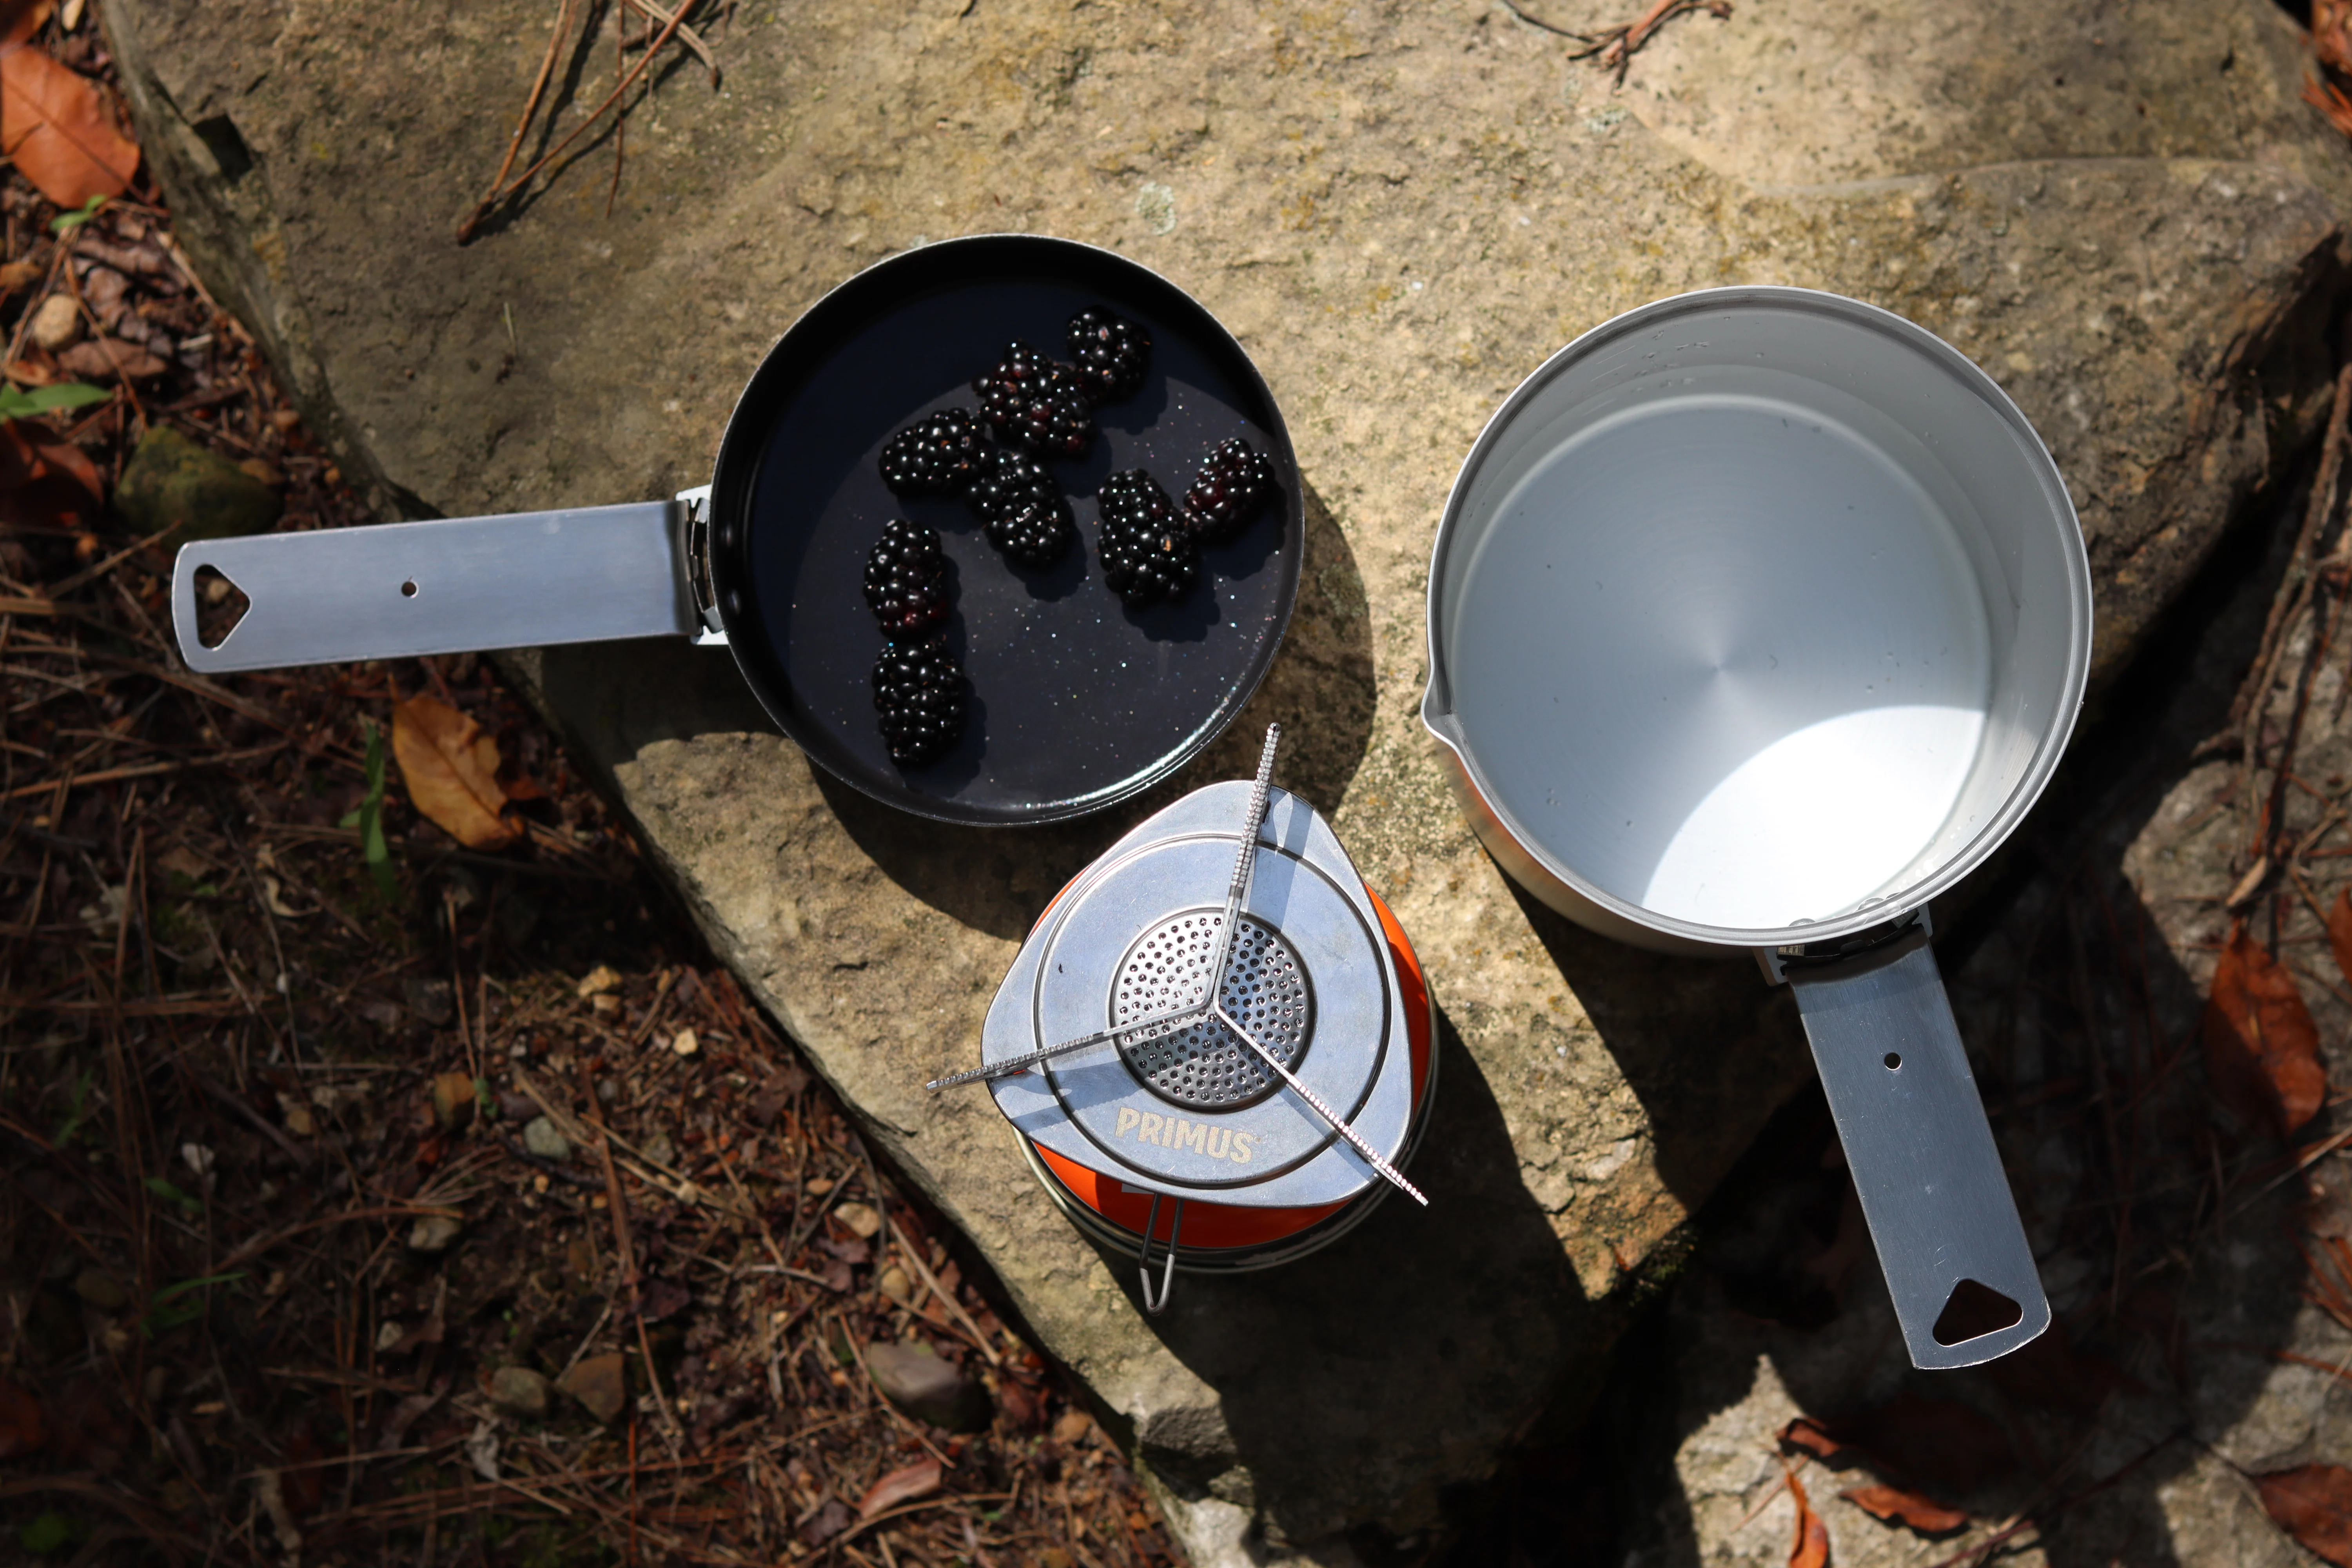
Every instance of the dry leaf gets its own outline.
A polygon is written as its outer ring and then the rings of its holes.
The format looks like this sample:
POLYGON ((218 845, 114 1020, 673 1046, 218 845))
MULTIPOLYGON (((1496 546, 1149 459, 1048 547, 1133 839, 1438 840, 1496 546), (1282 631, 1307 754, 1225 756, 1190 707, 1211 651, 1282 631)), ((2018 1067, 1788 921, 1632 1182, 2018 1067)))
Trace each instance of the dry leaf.
POLYGON ((1789 1561, 1790 1568, 1826 1568, 1829 1559, 1830 1543, 1824 1523, 1811 1507, 1805 1489, 1794 1472, 1789 1472, 1787 1484, 1796 1505, 1794 1538, 1789 1561))
POLYGON ((2270 1124, 2283 1135, 2291 1134, 2315 1115, 2325 1100, 2326 1086, 2318 1058, 2316 1028, 2289 972, 2248 935, 2242 921, 2235 925, 2220 958, 2200 1028, 2214 1092, 2242 1117, 2270 1124))
POLYGON ((2331 950, 2340 973, 2352 984, 2352 890, 2339 892, 2337 900, 2329 911, 2326 923, 2331 950))
POLYGON ((499 762, 497 746, 475 720, 435 698, 421 695, 395 704, 393 729, 394 750, 409 798, 415 808, 469 849, 502 848, 520 839, 521 830, 499 816, 509 798, 495 782, 499 762))
POLYGON ((169 367, 164 361, 143 349, 115 338, 91 339, 69 346, 57 355, 59 368, 77 379, 92 383, 108 383, 118 379, 136 382, 154 379, 165 374, 169 367))
POLYGON ((1905 1525, 1924 1535, 1939 1535, 1953 1531, 1968 1524, 1968 1515, 1919 1495, 1885 1485, 1872 1485, 1845 1489, 1840 1496, 1885 1523, 1905 1525))
POLYGON ((1927 1397, 1906 1391, 1880 1407, 1830 1426, 1837 1437, 1868 1452, 1882 1464, 1910 1479, 1962 1494, 2000 1479, 2017 1468, 2016 1453, 2001 1426, 1979 1411, 1958 1401, 1927 1397))
POLYGON ((0 47, 21 44, 31 37, 46 21, 54 9, 54 0, 0 0, 0 47))
POLYGON ((2352 0, 2312 0, 2310 10, 2310 33, 2315 54, 2323 65, 2341 73, 2352 74, 2352 0))
POLYGON ((121 195, 140 164, 139 148, 119 128, 102 89, 34 45, 17 42, 0 45, 0 150, 51 203, 67 209, 81 208, 94 197, 121 195))
POLYGON ((1844 1447, 1826 1432, 1820 1425, 1810 1418, 1801 1416, 1789 1422, 1779 1434, 1779 1441, 1783 1445, 1797 1449, 1825 1461, 1832 1461, 1844 1447))
POLYGON ((86 455, 69 443, 39 440, 37 427, 14 420, 0 420, 0 504, 11 521, 78 529, 93 526, 101 511, 102 482, 97 468, 86 455))
POLYGON ((864 1521, 898 1504, 921 1498, 939 1489, 943 1475, 937 1459, 927 1458, 884 1476, 868 1490, 858 1505, 858 1519, 864 1521))
POLYGON ((2308 1551, 2339 1568, 2352 1568, 2352 1470, 2317 1463, 2282 1472, 2251 1477, 2271 1518, 2308 1551))
POLYGON ((40 1403, 31 1393, 5 1379, 0 1379, 0 1459, 38 1449, 44 1440, 44 1426, 40 1403))

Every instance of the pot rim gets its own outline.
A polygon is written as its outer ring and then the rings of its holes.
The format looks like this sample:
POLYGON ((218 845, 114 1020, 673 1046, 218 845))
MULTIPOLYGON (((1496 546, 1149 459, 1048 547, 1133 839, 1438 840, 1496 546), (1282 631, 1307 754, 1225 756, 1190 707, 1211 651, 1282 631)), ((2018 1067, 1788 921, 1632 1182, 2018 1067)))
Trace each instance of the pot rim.
POLYGON ((1430 733, 1451 752, 1503 830, 1538 867, 1582 899, 1639 926, 1692 943, 1753 950, 1821 942, 1853 934, 1910 913, 1957 885, 2004 842, 2046 787, 2063 754, 2087 688, 2094 613, 2087 555, 2071 495, 2046 446, 2015 402, 1980 367, 1935 334, 1891 310, 1832 292, 1784 285, 1731 285, 1676 294, 1628 310, 1587 331, 1548 358, 1496 408, 1458 469, 1432 548, 1424 627, 1429 674, 1421 716, 1430 733), (2055 514, 2068 525, 2072 548, 2061 551, 2066 564, 2069 629, 2062 700, 2055 705, 2028 767, 2000 806, 1965 846, 1900 893, 1872 900, 1836 918, 1772 928, 1720 927, 1657 913, 1599 887, 1570 867, 1515 817, 1470 749, 1457 720, 1444 658, 1442 600, 1448 549, 1459 534, 1470 485, 1507 430, 1545 386, 1569 368, 1622 339, 1666 321, 1728 306, 1759 306, 1840 319, 1892 338, 1973 393, 2019 437, 2055 514))

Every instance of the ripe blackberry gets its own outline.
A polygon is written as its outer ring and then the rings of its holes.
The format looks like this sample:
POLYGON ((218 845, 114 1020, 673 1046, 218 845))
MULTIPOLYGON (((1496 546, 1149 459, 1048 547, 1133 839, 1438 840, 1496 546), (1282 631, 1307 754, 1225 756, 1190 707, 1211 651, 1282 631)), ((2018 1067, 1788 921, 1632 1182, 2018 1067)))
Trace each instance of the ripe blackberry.
POLYGON ((1029 345, 1017 342, 1010 345, 999 364, 971 384, 981 402, 981 415, 1000 440, 1045 456, 1076 457, 1085 454, 1093 437, 1090 409, 1079 374, 1029 345))
POLYGON ((872 672, 873 699, 891 759, 903 766, 921 766, 955 747, 962 733, 969 683, 948 648, 943 632, 915 637, 895 637, 886 641, 872 672))
POLYGON ((1123 400, 1139 390, 1147 372, 1151 344, 1148 332, 1139 325, 1117 317, 1103 310, 1089 307, 1074 314, 1067 326, 1067 346, 1090 402, 1098 405, 1123 400))
POLYGON ((1197 545, 1165 490, 1143 469, 1110 474, 1098 491, 1100 524, 1098 551, 1107 584, 1129 605, 1145 605, 1161 598, 1181 599, 1197 580, 1197 545))
POLYGON ((924 633, 945 623, 950 606, 945 562, 937 532, 927 525, 903 519, 891 519, 869 553, 864 581, 865 598, 887 636, 900 637, 924 633))
POLYGON ((1000 552, 1019 563, 1034 567, 1050 566, 1065 553, 1075 532, 1069 507, 1058 485, 1040 463, 1016 452, 992 448, 966 492, 966 500, 983 521, 988 538, 1000 552))
POLYGON ((882 448, 877 466, 886 485, 897 494, 950 492, 968 485, 985 450, 980 422, 966 410, 950 408, 931 413, 895 434, 882 448))
POLYGON ((1184 499, 1183 518, 1188 527, 1204 543, 1223 542, 1238 535, 1261 507, 1276 493, 1277 481, 1271 460, 1237 437, 1225 441, 1209 452, 1184 499))

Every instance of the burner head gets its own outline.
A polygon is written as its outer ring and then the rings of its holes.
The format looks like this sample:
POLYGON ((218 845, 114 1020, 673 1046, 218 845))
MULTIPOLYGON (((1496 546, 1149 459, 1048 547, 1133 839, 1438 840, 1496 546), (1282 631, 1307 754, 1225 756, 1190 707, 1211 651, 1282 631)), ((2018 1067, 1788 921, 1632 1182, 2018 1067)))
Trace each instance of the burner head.
MULTIPOLYGON (((1154 1093, 1175 1105, 1210 1110, 1236 1109, 1254 1103, 1280 1087, 1280 1079, 1220 1020, 1211 1017, 1172 1033, 1121 1044, 1128 1068, 1154 1093)), ((1244 913, 1221 989, 1220 1005, 1290 1070, 1297 1072, 1313 1027, 1312 991, 1298 954, 1272 925, 1244 913)), ((1147 1017, 1199 1003, 1223 923, 1223 910, 1204 908, 1169 917, 1139 935, 1120 966, 1111 1007, 1113 1023, 1147 1017)))
MULTIPOLYGON (((1121 1184, 1121 1190, 1270 1209, 1339 1204, 1381 1180, 1226 1024, 1213 1018, 1139 1031, 990 1081, 998 1107, 1038 1148, 1121 1184)), ((1301 798, 1274 788, 1217 1001, 1299 1081, 1391 1160, 1404 1145, 1414 1106, 1405 1007, 1378 910, 1328 825, 1301 798)), ((982 1028, 982 1062, 995 1061, 1204 1003, 1250 786, 1239 782, 1211 785, 1174 804, 1126 835, 1060 894, 1017 954, 982 1028)))

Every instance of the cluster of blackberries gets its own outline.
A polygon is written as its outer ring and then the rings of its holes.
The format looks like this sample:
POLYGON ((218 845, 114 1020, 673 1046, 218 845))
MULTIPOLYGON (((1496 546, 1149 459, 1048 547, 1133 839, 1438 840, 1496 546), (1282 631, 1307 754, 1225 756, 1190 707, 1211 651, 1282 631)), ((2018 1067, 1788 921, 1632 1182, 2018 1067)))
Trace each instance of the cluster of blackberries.
POLYGON ((1222 443, 1207 455, 1180 508, 1146 471, 1139 469, 1111 475, 1099 490, 1100 527, 1098 549, 1108 584, 1131 605, 1182 598, 1197 580, 1199 549, 1234 539, 1276 492, 1276 481, 1271 460, 1237 437, 1222 443))
MULTIPOLYGON (((1041 458, 1081 457, 1092 444, 1094 408, 1135 395, 1147 378, 1151 343, 1143 327, 1090 307, 1068 321, 1066 364, 1022 342, 1009 344, 998 364, 971 383, 979 411, 936 410, 892 437, 879 454, 880 477, 895 494, 961 495, 982 521, 992 547, 1020 566, 1048 568, 1066 553, 1076 531, 1068 500, 1041 458)), ((873 671, 874 700, 892 760, 909 767, 934 762, 961 740, 969 683, 948 647, 943 629, 950 609, 946 561, 933 529, 894 518, 868 555, 864 593, 887 639, 873 671)), ((1277 490, 1273 464, 1245 442, 1234 438, 1209 452, 1180 504, 1142 468, 1112 474, 1100 486, 1098 551, 1107 584, 1130 606, 1184 597, 1198 580, 1200 549, 1235 538, 1277 490)))
POLYGON ((935 761, 961 740, 968 683, 947 645, 944 626, 950 609, 946 560, 935 531, 919 522, 893 518, 868 553, 864 585, 866 599, 887 637, 872 673, 873 699, 891 758, 903 765, 917 766, 935 761))
POLYGON ((1074 363, 1063 363, 1023 342, 1009 344, 998 364, 971 383, 980 410, 941 409, 891 437, 877 464, 885 483, 898 495, 961 493, 981 519, 992 543, 1013 562, 1033 568, 1051 567, 1066 552, 1076 533, 1068 502, 1039 458, 1080 457, 1089 448, 1094 435, 1093 408, 1139 392, 1149 367, 1150 339, 1143 327, 1090 307, 1071 317, 1066 337, 1074 363))

